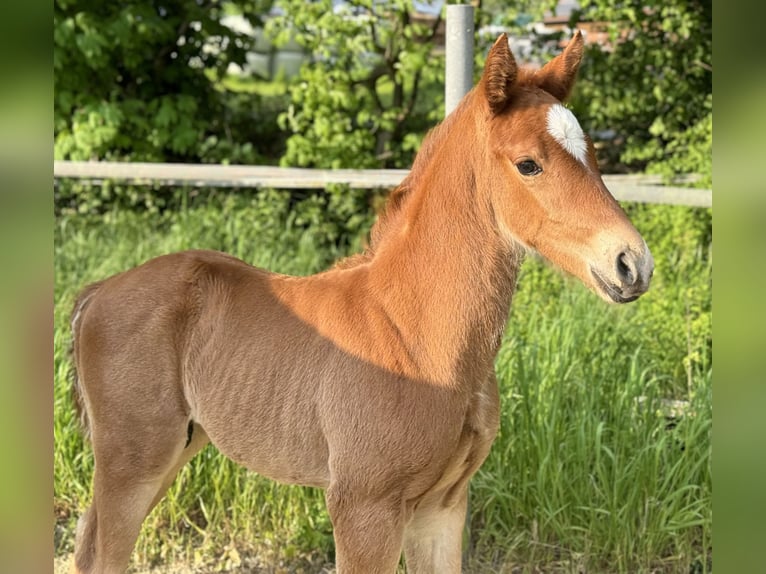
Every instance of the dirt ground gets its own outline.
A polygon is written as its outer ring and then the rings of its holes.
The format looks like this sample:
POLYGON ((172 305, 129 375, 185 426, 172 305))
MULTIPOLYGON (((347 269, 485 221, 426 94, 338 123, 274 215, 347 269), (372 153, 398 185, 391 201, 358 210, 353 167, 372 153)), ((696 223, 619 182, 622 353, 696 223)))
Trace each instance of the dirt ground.
MULTIPOLYGON (((145 570, 129 569, 130 574, 203 574, 211 571, 207 569, 197 570, 184 565, 177 566, 158 569, 145 570)), ((64 557, 59 557, 54 559, 54 574, 69 574, 72 561, 72 554, 64 557)))
MULTIPOLYGON (((313 570, 303 568, 296 570, 283 567, 262 568, 253 564, 248 564, 248 560, 243 560, 243 564, 235 570, 227 570, 231 572, 236 572, 240 574, 335 574, 335 569, 330 566, 321 567, 317 565, 313 570)), ((128 568, 128 574, 211 574, 220 572, 220 570, 208 566, 194 567, 184 564, 174 564, 147 570, 143 569, 128 568)), ((72 561, 72 554, 55 558, 53 574, 69 574, 72 561)))

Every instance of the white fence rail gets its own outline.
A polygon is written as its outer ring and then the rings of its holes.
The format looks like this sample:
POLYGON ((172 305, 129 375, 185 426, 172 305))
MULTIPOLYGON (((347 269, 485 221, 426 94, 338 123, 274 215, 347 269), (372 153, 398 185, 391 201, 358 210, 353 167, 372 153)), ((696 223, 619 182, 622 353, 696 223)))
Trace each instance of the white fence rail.
MULTIPOLYGON (((287 168, 267 166, 141 163, 54 161, 54 179, 78 179, 87 181, 94 185, 99 185, 106 180, 118 181, 135 185, 157 185, 203 187, 243 187, 289 189, 321 189, 330 184, 345 184, 352 188, 372 189, 379 188, 392 188, 399 184, 407 174, 408 170, 380 169, 376 170, 287 168)), ((712 207, 712 190, 662 185, 661 176, 637 175, 603 175, 606 185, 618 200, 648 203, 683 205, 695 207, 712 207)))

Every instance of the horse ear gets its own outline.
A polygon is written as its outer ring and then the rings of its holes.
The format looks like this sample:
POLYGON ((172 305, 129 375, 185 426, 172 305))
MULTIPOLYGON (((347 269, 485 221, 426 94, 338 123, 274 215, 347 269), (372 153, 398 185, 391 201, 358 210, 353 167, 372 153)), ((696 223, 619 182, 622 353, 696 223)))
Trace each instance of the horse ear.
POLYGON ((577 30, 564 51, 542 67, 535 75, 535 79, 538 86, 562 102, 568 98, 573 88, 582 57, 584 45, 581 32, 577 30))
POLYGON ((583 54, 584 44, 581 32, 578 30, 563 51, 535 74, 536 84, 542 89, 546 91, 561 101, 565 101, 573 88, 583 54))
POLYGON ((517 76, 517 65, 509 47, 508 38, 504 32, 498 38, 490 50, 486 62, 482 80, 484 84, 486 96, 491 110, 493 114, 498 114, 504 109, 517 76))

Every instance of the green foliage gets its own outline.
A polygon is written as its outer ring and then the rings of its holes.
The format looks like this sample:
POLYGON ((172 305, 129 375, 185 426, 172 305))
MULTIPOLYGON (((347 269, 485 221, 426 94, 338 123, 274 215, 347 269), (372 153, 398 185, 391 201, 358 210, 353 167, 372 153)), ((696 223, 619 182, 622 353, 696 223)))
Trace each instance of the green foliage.
POLYGON ((642 331, 650 336, 644 341, 639 341, 632 332, 626 330, 623 342, 629 348, 641 344, 655 357, 665 357, 657 365, 665 380, 664 392, 668 395, 683 395, 692 392, 693 380, 707 371, 712 363, 712 210, 641 204, 632 204, 627 207, 627 213, 646 237, 655 259, 655 271, 652 281, 652 293, 642 304, 652 307, 651 315, 664 317, 664 321, 642 324, 642 331), (675 349, 678 354, 670 354, 667 349, 675 349))
POLYGON ((296 223, 304 227, 313 238, 314 243, 321 248, 332 249, 334 253, 342 253, 350 249, 359 249, 363 238, 374 220, 372 205, 378 196, 362 189, 351 189, 343 185, 330 185, 325 189, 312 193, 305 198, 293 204, 293 208, 296 212, 296 223))
POLYGON ((290 87, 291 106, 280 118, 281 125, 292 134, 287 141, 287 150, 282 159, 283 165, 335 168, 408 167, 420 138, 433 121, 428 111, 436 110, 441 117, 440 98, 423 100, 432 94, 431 86, 443 86, 443 59, 433 55, 433 42, 439 20, 427 26, 412 20, 412 2, 403 0, 383 3, 366 0, 350 2, 334 9, 330 0, 307 3, 301 0, 280 0, 277 5, 284 10, 284 15, 269 21, 267 29, 280 44, 292 37, 310 54, 310 61, 302 66, 299 79, 290 87), (420 101, 428 107, 426 113, 416 113, 420 101))
MULTIPOLYGON (((408 167, 425 133, 443 115, 443 58, 433 56, 433 41, 438 21, 428 26, 412 21, 412 2, 400 0, 385 4, 367 1, 351 2, 337 8, 328 0, 307 3, 299 0, 280 0, 277 4, 284 15, 268 20, 266 30, 278 45, 293 39, 306 50, 309 59, 289 86, 290 105, 279 117, 279 126, 288 133, 285 152, 280 161, 282 165, 328 168, 408 167)), ((352 190, 342 186, 331 186, 326 191, 299 198, 293 206, 301 208, 297 221, 307 224, 321 244, 343 249, 358 244, 358 238, 369 226, 373 209, 369 194, 362 190, 352 190)))
MULTIPOLYGON (((168 251, 212 245, 208 248, 232 252, 247 260, 250 253, 239 250, 240 239, 232 246, 230 238, 256 236, 268 245, 280 243, 290 244, 290 237, 300 237, 300 243, 292 245, 302 254, 309 246, 313 254, 310 272, 316 272, 350 250, 359 250, 374 219, 372 203, 381 201, 378 195, 362 190, 336 185, 323 190, 307 190, 302 193, 271 189, 257 190, 241 188, 233 192, 216 188, 180 188, 128 186, 115 186, 107 182, 103 187, 80 184, 61 185, 56 190, 56 215, 68 222, 74 215, 82 215, 86 221, 102 221, 110 225, 134 216, 137 221, 151 214, 164 224, 172 221, 171 231, 186 241, 181 247, 167 245, 168 251), (214 214, 222 219, 206 221, 209 227, 202 235, 194 235, 198 230, 186 226, 186 214, 192 209, 201 209, 209 217, 214 214), (205 211, 205 206, 212 206, 210 211, 205 211)), ((274 268, 274 261, 260 262, 263 267, 274 268)), ((292 273, 304 272, 304 265, 290 269, 292 273)))
MULTIPOLYGON (((437 21, 427 25, 414 19, 410 0, 385 3, 358 0, 336 7, 328 0, 307 3, 296 0, 280 0, 283 16, 270 19, 266 29, 279 43, 294 37, 310 57, 286 95, 266 97, 233 89, 225 74, 229 64, 241 64, 254 39, 220 25, 222 15, 237 12, 258 27, 272 0, 235 0, 226 4, 144 0, 102 5, 85 0, 58 0, 54 3, 55 153, 58 159, 125 159, 149 161, 193 161, 235 163, 270 163, 281 157, 282 164, 323 167, 407 167, 425 132, 443 115, 443 58, 433 51, 437 21)), ((590 46, 574 103, 590 131, 614 129, 618 135, 603 149, 617 169, 645 169, 669 175, 684 172, 701 173, 700 185, 711 185, 712 117, 712 3, 707 0, 615 4, 604 0, 587 0, 573 17, 603 22, 612 39, 608 47, 590 46)), ((522 0, 511 5, 485 2, 477 13, 477 28, 492 21, 521 32, 523 23, 539 17, 543 6, 522 0)), ((492 36, 477 39, 477 75, 492 36)), ((97 206, 123 193, 114 187, 103 198, 88 196, 86 203, 97 206)))
POLYGON ((609 46, 591 45, 581 71, 576 104, 583 108, 589 131, 613 129, 619 133, 612 144, 618 147, 609 151, 635 170, 647 169, 665 174, 698 173, 702 175, 701 186, 712 186, 712 2, 708 0, 665 0, 614 2, 607 0, 584 0, 578 18, 603 22, 610 37, 609 46))
MULTIPOLYGON (((223 76, 229 63, 242 63, 252 42, 250 37, 234 32, 219 22, 225 11, 221 3, 189 2, 182 0, 130 0, 118 3, 100 3, 87 0, 57 0, 54 4, 54 130, 56 158, 79 160, 100 159, 146 161, 257 162, 268 147, 259 148, 247 142, 259 140, 258 135, 273 135, 274 129, 253 116, 252 107, 235 94, 217 88, 215 79, 223 76)), ((258 23, 260 13, 269 6, 271 0, 241 1, 237 3, 241 13, 253 23, 258 23)))

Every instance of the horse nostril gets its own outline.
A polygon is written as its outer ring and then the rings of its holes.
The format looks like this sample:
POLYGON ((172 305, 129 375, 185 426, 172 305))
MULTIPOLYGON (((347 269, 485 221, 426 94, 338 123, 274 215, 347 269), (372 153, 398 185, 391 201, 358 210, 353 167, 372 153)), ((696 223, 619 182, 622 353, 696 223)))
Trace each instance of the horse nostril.
POLYGON ((625 252, 623 252, 618 255, 616 264, 618 276, 623 283, 627 285, 633 285, 637 278, 634 259, 631 255, 625 252))

